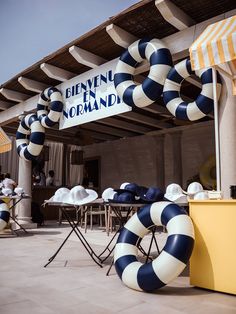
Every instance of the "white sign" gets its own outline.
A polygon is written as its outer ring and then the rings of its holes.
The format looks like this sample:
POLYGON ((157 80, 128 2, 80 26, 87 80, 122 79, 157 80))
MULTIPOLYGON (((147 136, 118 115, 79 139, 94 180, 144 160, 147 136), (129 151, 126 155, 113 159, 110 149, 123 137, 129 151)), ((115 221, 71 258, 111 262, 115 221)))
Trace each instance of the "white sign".
POLYGON ((114 75, 115 69, 118 59, 115 59, 104 64, 94 69, 92 69, 62 84, 60 89, 62 93, 64 105, 63 112, 59 124, 59 128, 62 129, 101 119, 107 117, 127 112, 132 110, 132 108, 121 101, 116 92, 114 85, 114 75))

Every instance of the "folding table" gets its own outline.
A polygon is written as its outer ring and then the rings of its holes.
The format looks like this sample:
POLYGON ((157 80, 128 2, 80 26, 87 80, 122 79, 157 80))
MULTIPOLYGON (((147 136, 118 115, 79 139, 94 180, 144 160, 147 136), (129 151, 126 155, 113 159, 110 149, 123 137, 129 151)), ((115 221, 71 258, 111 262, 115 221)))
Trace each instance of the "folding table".
POLYGON ((78 226, 78 221, 75 222, 71 217, 70 218, 69 212, 71 209, 75 209, 77 213, 77 211, 81 210, 82 212, 82 206, 83 208, 83 214, 88 210, 88 206, 92 203, 81 206, 82 205, 73 205, 65 203, 59 202, 45 202, 52 206, 56 206, 60 208, 62 214, 69 224, 71 228, 71 230, 57 250, 49 259, 47 263, 43 267, 47 267, 55 258, 73 232, 75 233, 86 250, 95 263, 101 267, 102 267, 100 258, 95 252, 82 233, 79 229, 78 226))

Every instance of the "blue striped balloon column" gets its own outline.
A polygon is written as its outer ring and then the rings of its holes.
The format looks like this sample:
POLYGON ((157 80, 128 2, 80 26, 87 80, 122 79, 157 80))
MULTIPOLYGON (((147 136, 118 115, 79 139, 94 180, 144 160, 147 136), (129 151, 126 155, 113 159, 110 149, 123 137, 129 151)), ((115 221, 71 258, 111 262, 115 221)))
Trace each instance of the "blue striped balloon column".
POLYGON ((39 120, 43 127, 48 128, 49 128, 53 126, 59 121, 63 108, 63 104, 61 92, 56 88, 55 87, 51 87, 46 89, 41 93, 37 106, 37 115, 39 120), (50 109, 49 111, 49 107, 50 105, 50 109))
MULTIPOLYGON (((196 71, 192 71, 190 61, 189 59, 185 59, 173 67, 168 74, 167 78, 165 82, 163 93, 163 100, 166 107, 177 119, 194 121, 202 118, 208 114, 212 111, 214 107, 213 94, 213 84, 212 69, 210 68, 196 71), (200 78, 202 85, 202 89, 195 101, 191 102, 187 102, 182 99, 180 95, 180 91, 183 80, 190 76, 190 75, 194 74, 200 78)), ((217 71, 217 82, 218 96, 220 96, 221 82, 220 76, 217 71)))
POLYGON ((136 290, 151 291, 161 288, 177 277, 184 269, 192 253, 194 242, 194 229, 191 220, 186 211, 174 203, 164 201, 155 203, 143 207, 134 215, 130 218, 121 231, 115 247, 114 258, 116 271, 124 284, 131 288, 136 290), (143 237, 147 234, 151 226, 165 226, 168 233, 167 241, 159 256, 151 262, 146 264, 139 262, 137 258, 138 252, 138 244, 143 237))
POLYGON ((166 77, 172 65, 172 58, 169 50, 160 40, 156 39, 149 40, 145 39, 141 39, 131 44, 125 52, 121 56, 119 60, 115 71, 114 82, 116 90, 118 95, 127 105, 141 107, 145 107, 156 101, 161 95, 166 77), (137 64, 146 59, 150 62, 150 70, 148 75, 143 82, 144 83, 138 85, 134 82, 133 77, 137 64))
POLYGON ((10 214, 7 204, 2 200, 0 200, 0 231, 4 229, 7 225, 9 221, 10 215, 10 214))
POLYGON ((25 159, 26 160, 32 160, 36 158, 40 153, 43 147, 44 142, 45 138, 45 130, 38 119, 37 115, 35 114, 27 114, 21 121, 16 134, 16 140, 17 152, 20 157, 25 159))

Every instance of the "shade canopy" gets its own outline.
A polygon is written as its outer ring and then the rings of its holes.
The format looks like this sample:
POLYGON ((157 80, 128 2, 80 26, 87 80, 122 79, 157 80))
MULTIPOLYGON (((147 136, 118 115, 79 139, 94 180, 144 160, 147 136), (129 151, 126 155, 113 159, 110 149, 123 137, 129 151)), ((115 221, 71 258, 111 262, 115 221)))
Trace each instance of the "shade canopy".
POLYGON ((12 144, 10 139, 6 134, 0 126, 0 153, 4 153, 10 151, 12 148, 12 144))
POLYGON ((208 26, 205 30, 194 42, 189 49, 192 68, 193 70, 197 70, 217 65, 228 62, 230 62, 232 67, 231 71, 236 68, 236 15, 231 17, 215 23, 208 26))

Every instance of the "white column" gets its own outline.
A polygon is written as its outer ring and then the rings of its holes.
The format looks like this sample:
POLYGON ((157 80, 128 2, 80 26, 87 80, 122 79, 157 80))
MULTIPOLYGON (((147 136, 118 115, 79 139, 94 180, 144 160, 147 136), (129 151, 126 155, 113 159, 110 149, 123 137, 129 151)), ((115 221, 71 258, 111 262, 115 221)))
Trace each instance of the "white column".
POLYGON ((221 172, 221 187, 223 194, 224 199, 230 198, 230 185, 236 185, 236 96, 232 96, 232 81, 224 75, 224 82, 219 103, 219 122, 220 144, 220 150, 221 172))
MULTIPOLYGON (((31 162, 29 161, 24 160, 23 158, 19 158, 19 167, 18 182, 18 186, 23 188, 26 194, 30 196, 32 196, 31 187, 31 162)), ((31 198, 29 199, 25 199, 21 200, 17 206, 17 211, 18 215, 17 218, 19 223, 25 228, 37 228, 37 224, 36 223, 32 223, 31 216, 31 198)))

